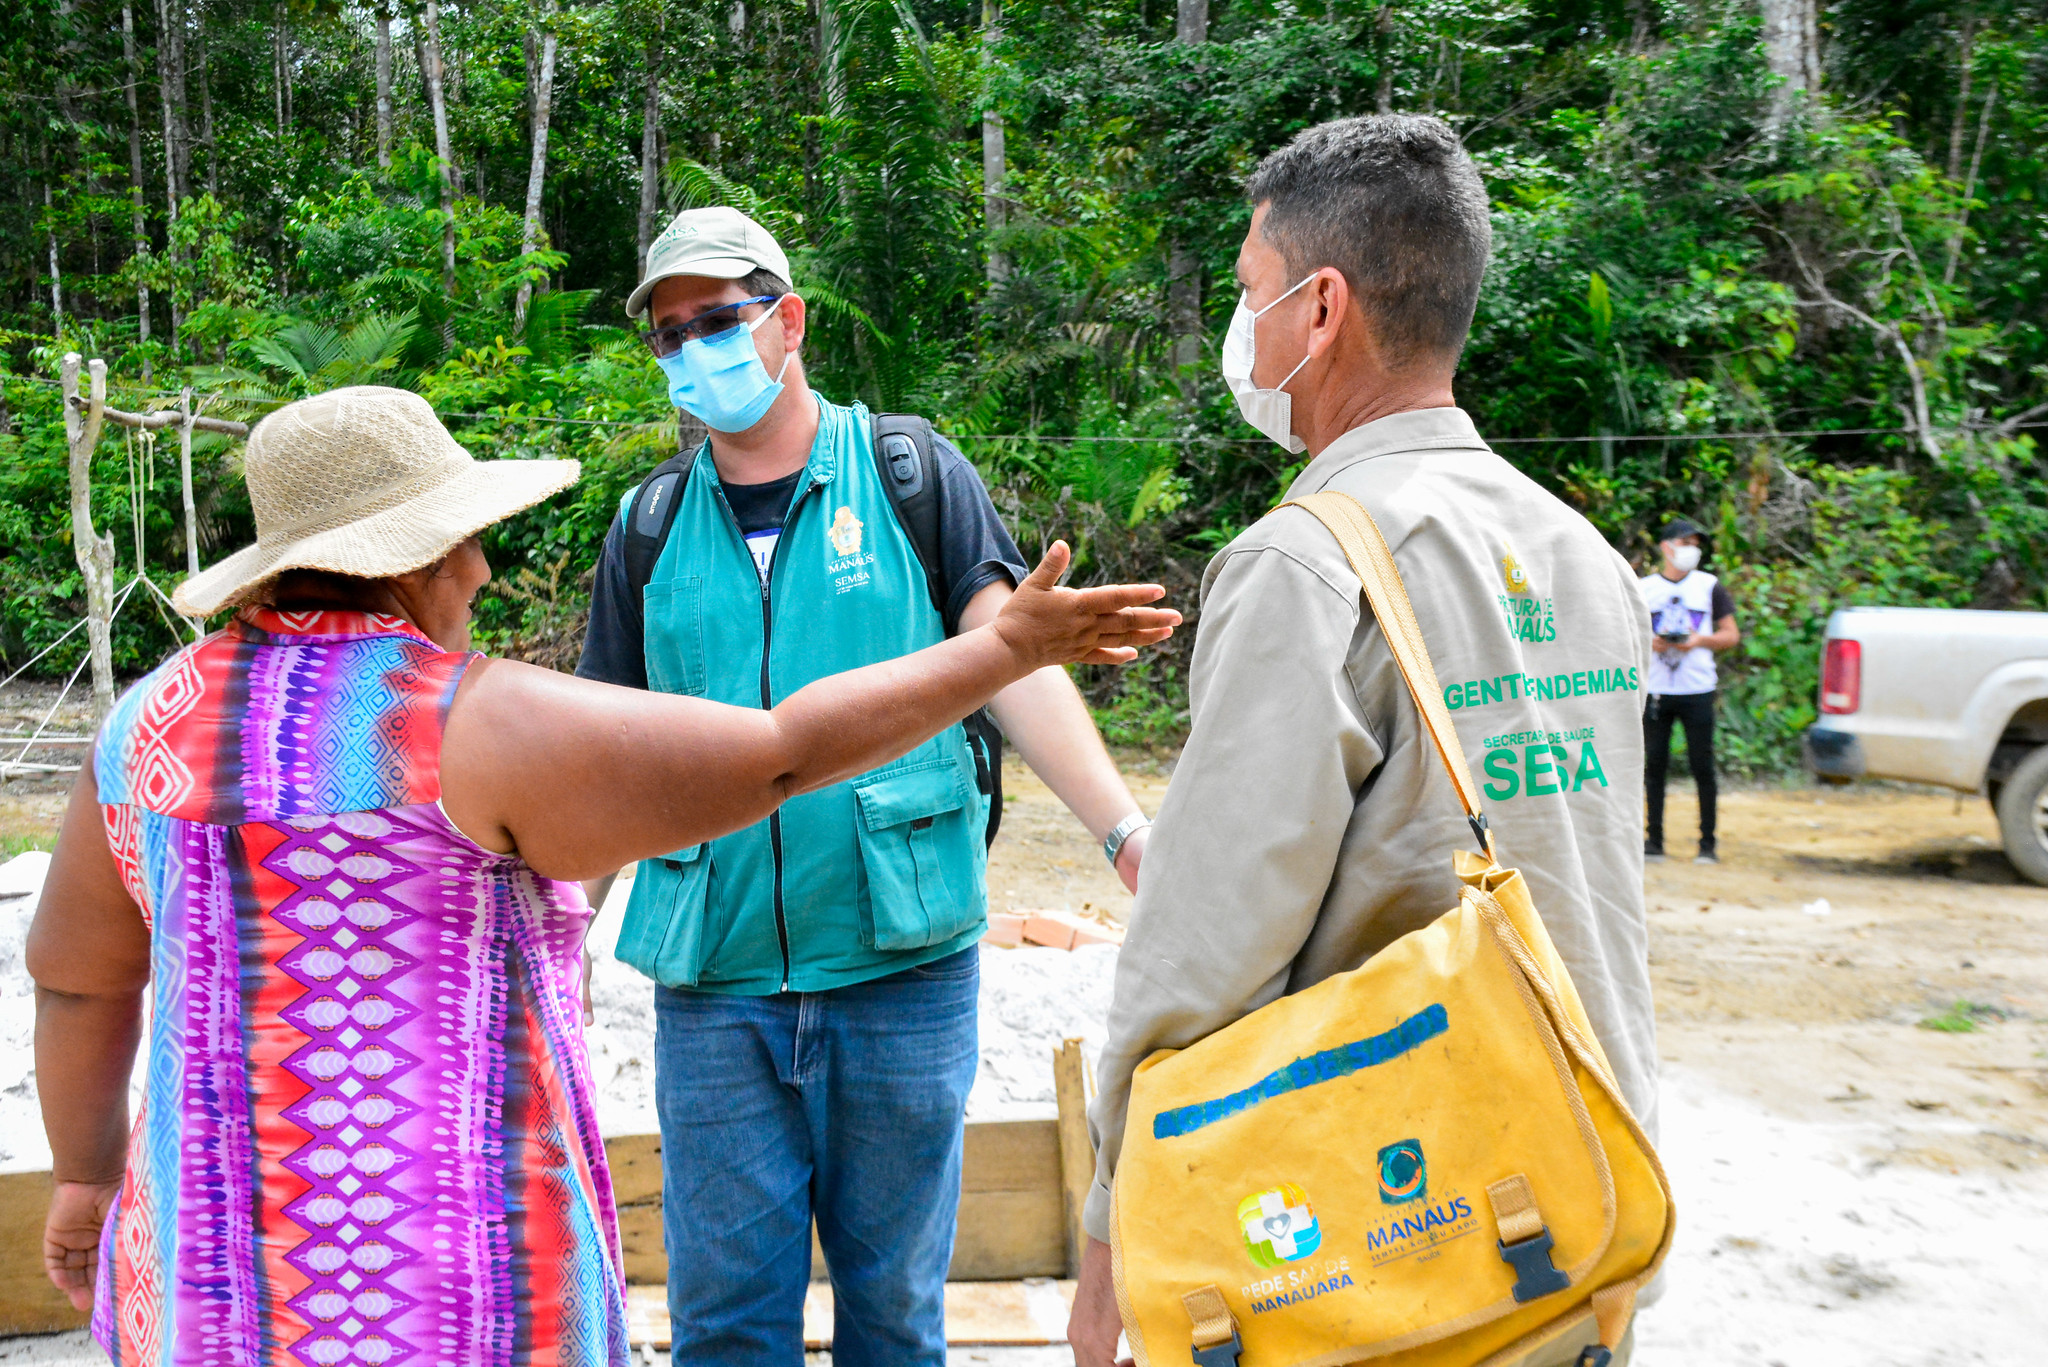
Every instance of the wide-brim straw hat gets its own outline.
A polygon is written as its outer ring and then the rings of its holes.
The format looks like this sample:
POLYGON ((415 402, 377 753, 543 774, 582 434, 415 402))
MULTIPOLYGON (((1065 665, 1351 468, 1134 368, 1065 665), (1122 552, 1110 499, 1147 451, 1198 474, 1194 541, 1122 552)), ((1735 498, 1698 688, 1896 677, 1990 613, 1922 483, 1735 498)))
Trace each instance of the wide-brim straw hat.
POLYGON ((471 536, 573 484, 581 470, 575 460, 476 460, 455 441, 420 395, 381 385, 338 388, 282 407, 261 421, 248 438, 243 464, 257 529, 257 542, 183 581, 172 597, 180 613, 205 617, 248 600, 285 570, 313 569, 372 579, 405 573, 435 563, 471 536))

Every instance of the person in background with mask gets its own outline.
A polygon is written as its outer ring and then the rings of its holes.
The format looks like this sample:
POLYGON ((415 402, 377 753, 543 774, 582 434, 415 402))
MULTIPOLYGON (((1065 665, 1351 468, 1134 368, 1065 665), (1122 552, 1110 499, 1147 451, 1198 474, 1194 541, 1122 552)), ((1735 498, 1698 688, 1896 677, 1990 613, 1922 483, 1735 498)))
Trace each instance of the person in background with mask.
MULTIPOLYGON (((1286 492, 1291 499, 1330 489, 1358 498, 1376 519, 1402 572, 1505 865, 1521 868, 1632 1109, 1654 1128, 1655 1055, 1642 888, 1640 677, 1648 657, 1645 615, 1629 566, 1585 519, 1488 449, 1451 390, 1491 247, 1487 192, 1454 132, 1437 118, 1378 114, 1311 127, 1260 163, 1246 190, 1255 210, 1236 264, 1243 296, 1222 348, 1223 373, 1251 425, 1309 462, 1286 492)), ((1110 1211, 1134 1068, 1155 1050, 1186 1047, 1277 998, 1354 968, 1458 901, 1451 856, 1475 839, 1342 548, 1310 512, 1283 505, 1235 539, 1207 567, 1190 679, 1191 732, 1162 804, 1120 962, 1090 1118, 1099 1160, 1083 1219, 1089 1236, 1068 1336, 1079 1367, 1110 1367, 1120 1327, 1111 1274, 1110 1211)), ((1359 1132, 1356 1149, 1366 1156, 1407 1136, 1359 1132)), ((1235 1209, 1188 1209, 1181 1219, 1233 1223, 1235 1209)))
POLYGON ((1689 766, 1698 794, 1700 833, 1696 864, 1717 864, 1716 833, 1717 790, 1713 752, 1717 674, 1715 655, 1740 643, 1732 598, 1716 576, 1698 569, 1702 554, 1702 529, 1686 518, 1678 518, 1666 525, 1660 536, 1661 570, 1641 578, 1638 586, 1650 616, 1652 658, 1644 687, 1647 695, 1643 717, 1646 759, 1647 824, 1645 859, 1664 860, 1664 803, 1673 723, 1683 724, 1689 766))
MULTIPOLYGON (((813 1218, 835 1293, 834 1361, 842 1366, 944 1364, 943 1289, 956 1227, 966 1097, 977 1073, 978 946, 986 921, 985 858, 994 758, 955 726, 891 764, 795 799, 758 826, 639 863, 617 954, 656 981, 656 1098, 663 1140, 664 1220, 676 1364, 801 1364, 813 1218)), ((676 406, 710 429, 681 478, 658 474, 625 499, 603 546, 579 676, 765 708, 824 675, 901 656, 992 620, 1028 573, 974 469, 949 443, 933 438, 937 563, 927 566, 876 459, 869 412, 828 402, 808 387, 802 353, 807 314, 784 251, 758 222, 724 206, 680 213, 654 243, 626 312, 641 319, 676 406), (673 510, 657 558, 636 584, 628 545, 673 510)), ((1066 672, 1052 667, 1006 688, 990 706, 1007 739, 1099 841, 1127 887, 1134 887, 1148 827, 1066 672)), ((599 906, 608 878, 589 885, 599 906)))

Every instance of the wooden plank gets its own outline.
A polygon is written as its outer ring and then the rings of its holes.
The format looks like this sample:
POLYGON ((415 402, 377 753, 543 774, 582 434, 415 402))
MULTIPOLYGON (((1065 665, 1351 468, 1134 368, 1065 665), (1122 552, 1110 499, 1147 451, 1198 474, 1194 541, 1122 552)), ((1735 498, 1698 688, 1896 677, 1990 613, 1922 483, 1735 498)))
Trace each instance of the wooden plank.
POLYGON ((46 1333, 83 1327, 90 1317, 73 1309, 66 1298, 49 1282, 42 1264, 42 1236, 53 1188, 49 1172, 32 1171, 0 1175, 0 1334, 46 1333))
MULTIPOLYGON (((1025 1281, 951 1282, 945 1288, 946 1336, 950 1347, 1051 1345, 1065 1342, 1065 1326, 1074 1298, 1074 1282, 1034 1279, 1025 1281)), ((629 1338, 632 1345, 664 1350, 671 1348, 670 1324, 662 1291, 654 1287, 635 1286, 628 1289, 629 1338)), ((804 1334, 806 1349, 819 1350, 830 1348, 834 1305, 830 1284, 814 1283, 808 1288, 804 1308, 804 1334)))
POLYGON ((662 1184, 660 1135, 619 1136, 605 1141, 619 1223, 626 1277, 632 1283, 666 1284, 667 1267, 664 1249, 661 1202, 662 1184))
POLYGON ((1058 1112, 1058 1131, 1067 1277, 1078 1277, 1087 1237, 1082 1222, 1085 1205, 1094 1180, 1096 1155, 1088 1127, 1086 1070, 1080 1038, 1067 1038, 1055 1053, 1054 1066, 1058 1112))
MULTIPOLYGON (((949 1277, 962 1283, 1061 1276, 1068 1268, 1069 1223, 1062 1186, 1061 1135, 1056 1121, 1032 1120, 970 1123, 965 1135, 958 1237, 949 1277)), ((0 1333, 50 1332, 79 1327, 88 1322, 48 1282, 41 1265, 41 1234, 52 1186, 47 1171, 0 1175, 0 1333)), ((662 1235, 660 1136, 635 1134, 606 1140, 628 1282, 658 1288, 666 1283, 667 1267, 662 1235)), ((821 1283, 827 1273, 813 1233, 813 1277, 821 1283)))
POLYGON ((949 1278, 960 1282, 1062 1276, 1066 1269, 1057 1126, 1050 1120, 970 1123, 966 1128, 958 1232, 949 1278))
MULTIPOLYGON (((967 1281, 1063 1276, 1068 1269, 1067 1226, 1061 1189, 1061 1157, 1058 1124, 1049 1120, 977 1122, 966 1126, 958 1233, 949 1279, 967 1281)), ((659 1137, 648 1135, 608 1139, 628 1282, 640 1284, 665 1284, 667 1274, 661 1227, 659 1137)), ((827 1274, 814 1230, 812 1277, 821 1282, 827 1274)))

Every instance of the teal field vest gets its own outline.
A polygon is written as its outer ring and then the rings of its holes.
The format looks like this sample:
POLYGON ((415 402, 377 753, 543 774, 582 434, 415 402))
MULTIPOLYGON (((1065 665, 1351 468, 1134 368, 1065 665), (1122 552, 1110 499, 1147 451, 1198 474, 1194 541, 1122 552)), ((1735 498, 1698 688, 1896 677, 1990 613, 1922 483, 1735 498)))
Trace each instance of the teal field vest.
MULTIPOLYGON (((963 727, 955 725, 899 759, 844 783, 792 798, 768 822, 638 865, 616 956, 663 985, 745 995, 830 989, 872 979, 965 949, 984 933, 986 907, 984 830, 989 813, 963 727)), ((770 707, 819 678, 911 653, 944 640, 944 624, 930 601, 923 568, 876 468, 867 410, 819 401, 820 429, 778 541, 765 590, 706 449, 700 452, 643 596, 648 688, 748 707, 770 707)))

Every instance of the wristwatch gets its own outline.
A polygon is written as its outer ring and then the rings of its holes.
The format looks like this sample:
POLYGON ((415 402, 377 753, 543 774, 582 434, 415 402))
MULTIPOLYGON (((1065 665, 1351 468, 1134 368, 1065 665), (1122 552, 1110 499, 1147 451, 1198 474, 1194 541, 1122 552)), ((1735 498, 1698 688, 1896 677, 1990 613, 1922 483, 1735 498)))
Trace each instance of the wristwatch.
POLYGON ((1103 842, 1103 851, 1108 862, 1114 867, 1123 846, 1132 834, 1151 825, 1152 821, 1140 811, 1123 819, 1108 833, 1103 842))

